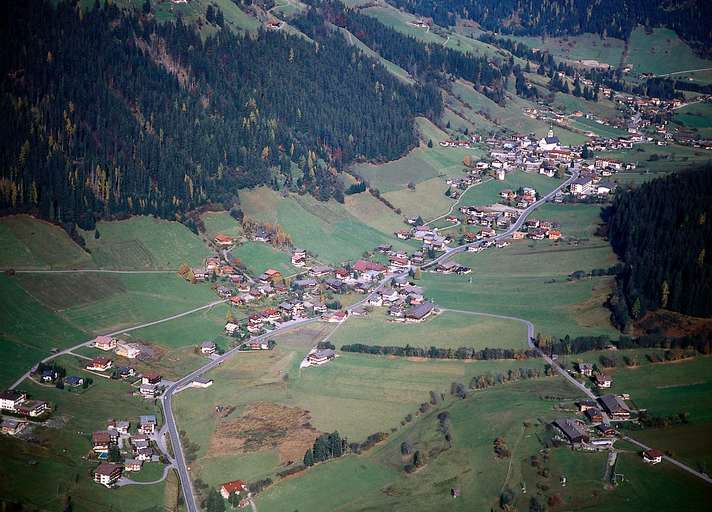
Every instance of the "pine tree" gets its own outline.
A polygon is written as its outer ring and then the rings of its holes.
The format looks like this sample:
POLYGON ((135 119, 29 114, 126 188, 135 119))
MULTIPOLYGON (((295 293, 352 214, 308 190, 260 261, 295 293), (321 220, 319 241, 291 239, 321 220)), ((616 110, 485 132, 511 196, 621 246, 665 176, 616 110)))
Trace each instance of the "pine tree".
POLYGON ((224 500, 215 488, 211 488, 208 494, 206 502, 206 508, 207 512, 225 512, 225 508, 226 509, 224 500))
POLYGON ((305 453, 303 460, 304 466, 308 467, 312 466, 314 463, 314 459, 313 452, 311 448, 309 448, 305 453))

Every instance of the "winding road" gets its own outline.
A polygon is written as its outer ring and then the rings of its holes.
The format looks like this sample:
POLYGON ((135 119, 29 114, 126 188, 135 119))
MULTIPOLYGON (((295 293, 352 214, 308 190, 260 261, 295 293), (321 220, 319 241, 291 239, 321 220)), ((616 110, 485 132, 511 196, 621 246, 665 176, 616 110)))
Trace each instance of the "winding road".
POLYGON ((537 201, 533 203, 522 212, 515 222, 511 225, 509 229, 497 235, 448 249, 441 255, 427 263, 424 264, 420 267, 425 270, 448 260, 457 254, 464 252, 470 247, 478 247, 489 241, 497 241, 509 237, 523 225, 529 215, 556 195, 560 191, 578 177, 578 171, 572 171, 570 177, 537 201))

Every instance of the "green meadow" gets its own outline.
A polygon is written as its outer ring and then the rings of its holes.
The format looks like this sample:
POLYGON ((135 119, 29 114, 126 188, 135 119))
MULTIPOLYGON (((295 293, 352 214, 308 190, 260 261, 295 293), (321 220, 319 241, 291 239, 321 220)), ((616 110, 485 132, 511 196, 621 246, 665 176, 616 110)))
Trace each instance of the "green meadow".
POLYGON ((510 189, 516 191, 522 187, 528 187, 535 188, 537 192, 543 196, 558 186, 563 180, 556 178, 552 178, 536 173, 527 173, 520 171, 515 171, 506 174, 504 181, 494 180, 488 181, 473 187, 463 195, 459 202, 463 205, 478 205, 482 206, 496 203, 501 199, 500 192, 505 189, 510 189))
POLYGON ((652 33, 647 33, 643 27, 639 27, 630 34, 627 63, 633 66, 633 73, 638 74, 646 72, 657 74, 664 74, 712 67, 712 61, 701 58, 683 41, 676 34, 673 30, 661 28, 652 29, 652 33))
POLYGON ((280 271, 283 276, 287 276, 292 275, 298 272, 297 268, 291 265, 291 258, 290 254, 276 249, 269 245, 262 242, 245 242, 231 251, 232 257, 237 258, 245 265, 249 273, 254 276, 260 275, 268 269, 274 269, 280 271))
POLYGON ((183 225, 177 222, 166 221, 146 216, 140 216, 120 221, 102 221, 97 223, 98 239, 93 231, 83 232, 87 245, 97 266, 104 269, 135 270, 176 270, 183 264, 198 266, 210 252, 196 235, 183 225))
POLYGON ((382 308, 378 309, 365 317, 357 317, 352 319, 337 330, 330 339, 338 347, 346 344, 361 343, 369 345, 394 346, 411 346, 425 348, 432 346, 454 349, 465 346, 477 349, 490 348, 526 348, 526 326, 515 321, 493 318, 479 317, 447 311, 418 324, 407 324, 389 321, 382 308))

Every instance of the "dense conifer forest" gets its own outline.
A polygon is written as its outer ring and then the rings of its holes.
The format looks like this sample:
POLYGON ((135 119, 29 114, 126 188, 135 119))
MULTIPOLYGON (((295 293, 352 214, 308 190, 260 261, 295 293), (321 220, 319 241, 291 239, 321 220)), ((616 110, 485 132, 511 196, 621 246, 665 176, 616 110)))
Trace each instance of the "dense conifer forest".
POLYGON ((648 310, 663 308, 685 314, 702 317, 712 316, 712 190, 712 167, 708 166, 699 170, 675 174, 654 180, 635 189, 617 195, 612 205, 603 215, 608 223, 608 236, 615 251, 626 264, 618 278, 617 287, 611 301, 615 319, 620 326, 624 326, 630 318, 638 319, 648 310))
POLYGON ((712 50, 712 3, 705 0, 693 0, 686 2, 671 0, 579 0, 563 1, 559 0, 391 0, 391 4, 422 16, 432 17, 436 24, 447 26, 455 24, 458 17, 474 20, 487 30, 518 35, 563 35, 590 32, 606 36, 626 39, 637 25, 665 26, 673 29, 690 44, 707 53, 712 50))
POLYGON ((0 145, 0 210, 31 210, 50 220, 91 228, 96 218, 132 213, 153 214, 170 218, 209 201, 232 203, 238 189, 266 183, 311 193, 321 199, 343 200, 343 187, 337 171, 356 159, 395 159, 416 144, 412 121, 416 115, 439 112, 441 99, 434 88, 404 85, 378 64, 336 36, 320 38, 319 43, 282 32, 264 32, 243 38, 225 29, 204 40, 182 21, 160 24, 144 12, 126 13, 106 2, 84 11, 72 3, 33 0, 7 3, 0 27, 5 47, 0 65, 0 114, 4 120, 0 145))
POLYGON ((341 2, 328 0, 306 0, 313 6, 304 17, 291 21, 303 32, 314 38, 330 32, 325 23, 345 28, 366 45, 386 59, 397 64, 424 83, 433 82, 444 84, 447 76, 465 79, 474 83, 476 88, 498 103, 504 102, 505 79, 512 72, 513 62, 506 59, 489 59, 485 57, 448 49, 438 44, 425 44, 414 38, 389 27, 372 17, 361 14, 355 10, 346 8, 341 2))

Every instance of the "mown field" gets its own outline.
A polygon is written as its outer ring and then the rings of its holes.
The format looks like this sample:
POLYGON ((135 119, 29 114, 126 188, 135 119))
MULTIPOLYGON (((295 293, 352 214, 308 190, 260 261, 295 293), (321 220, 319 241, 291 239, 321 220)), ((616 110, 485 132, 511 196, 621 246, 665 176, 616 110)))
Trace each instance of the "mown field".
POLYGON ((239 259, 246 267, 249 273, 254 276, 258 276, 268 269, 274 269, 280 271, 283 276, 287 276, 292 275, 298 272, 297 268, 291 265, 291 256, 287 252, 278 250, 269 245, 262 242, 245 242, 230 252, 232 256, 239 259))
POLYGON ((469 276, 460 276, 425 273, 420 283, 437 304, 446 308, 499 314, 523 318, 534 323, 536 331, 548 335, 567 335, 612 334, 614 330, 609 321, 609 313, 604 305, 611 287, 611 278, 605 277, 568 281, 568 275, 577 270, 591 271, 596 268, 607 268, 617 262, 610 246, 602 240, 592 236, 598 222, 598 207, 588 206, 547 205, 537 212, 536 218, 560 222, 564 237, 574 238, 569 241, 518 241, 503 249, 491 249, 478 254, 469 253, 458 255, 457 260, 474 270, 469 276))
POLYGON ((48 222, 36 219, 27 215, 14 215, 0 218, 0 244, 3 248, 0 252, 0 268, 33 269, 94 268, 91 256, 72 241, 63 229, 48 222))
POLYGON ((461 205, 478 205, 482 206, 494 204, 501 200, 500 192, 505 189, 510 189, 516 191, 521 187, 528 187, 535 188, 537 192, 543 196, 558 186, 563 180, 549 177, 535 173, 527 173, 520 171, 515 171, 506 174, 503 181, 495 180, 491 180, 471 188, 468 192, 463 195, 460 201, 461 205))
POLYGON ((227 212, 223 211, 219 212, 207 212, 200 217, 203 221, 206 229, 206 234, 211 240, 218 234, 223 234, 236 237, 242 236, 242 228, 240 223, 236 220, 227 212))
MULTIPOLYGON (((277 349, 268 353, 239 354, 209 374, 216 381, 209 389, 184 391, 176 397, 175 408, 181 427, 186 430, 190 439, 200 445, 197 476, 214 486, 226 477, 254 479, 272 475, 285 460, 285 452, 297 446, 308 446, 315 434, 307 434, 307 445, 297 433, 299 424, 286 429, 286 437, 276 438, 274 443, 255 450, 229 450, 216 432, 247 414, 255 404, 273 404, 308 412, 311 426, 321 431, 337 430, 352 441, 360 441, 373 432, 402 428, 400 423, 407 414, 415 414, 418 404, 428 400, 430 390, 447 393, 452 381, 468 383, 472 376, 492 372, 505 372, 511 368, 525 367, 542 368, 544 363, 538 360, 516 361, 425 361, 342 353, 335 360, 324 366, 299 370, 298 363, 315 342, 328 336, 335 327, 323 324, 302 328, 276 337, 277 349), (236 407, 227 419, 218 418, 213 407, 217 405, 236 407)), ((249 435, 249 427, 242 429, 244 437, 260 438, 259 431, 249 435)), ((331 335, 335 336, 346 326, 342 326, 331 335)), ((303 454, 303 450, 297 450, 298 456, 297 461, 303 454)))
POLYGON ((683 41, 676 34, 672 29, 654 28, 651 33, 647 33, 643 27, 637 27, 630 36, 627 63, 633 65, 633 73, 638 74, 646 72, 662 74, 706 68, 712 67, 712 61, 701 58, 683 41))
POLYGON ((381 244, 391 244, 396 248, 407 249, 409 246, 394 239, 392 233, 385 233, 364 223, 352 214, 342 205, 334 201, 320 202, 310 196, 291 195, 288 199, 281 198, 276 192, 263 188, 242 192, 241 197, 242 206, 246 215, 264 222, 278 223, 291 237, 294 245, 308 250, 316 255, 317 259, 325 263, 337 264, 343 261, 356 259, 362 255, 364 251, 372 249, 381 244))
POLYGON ((97 222, 100 237, 96 238, 95 232, 82 232, 93 259, 100 268, 109 269, 151 270, 156 269, 177 270, 181 264, 197 266, 209 255, 208 249, 194 233, 180 223, 161 220, 150 217, 140 216, 121 221, 97 222))
POLYGON ((696 132, 702 137, 708 137, 712 136, 712 103, 698 103, 683 107, 677 110, 673 120, 677 123, 680 123, 684 126, 696 132))
POLYGON ((508 320, 467 315, 454 312, 444 312, 419 324, 406 324, 389 321, 382 308, 377 308, 374 312, 365 317, 355 317, 342 326, 332 335, 331 340, 337 347, 347 344, 360 343, 371 345, 394 346, 410 346, 426 348, 433 346, 453 349, 465 346, 477 349, 490 348, 526 348, 526 326, 518 322, 508 320))
POLYGON ((556 58, 577 61, 595 60, 602 64, 608 64, 614 68, 618 66, 624 49, 624 41, 616 38, 601 38, 598 34, 586 33, 576 36, 554 37, 509 37, 525 44, 531 48, 536 48, 549 51, 556 58))

